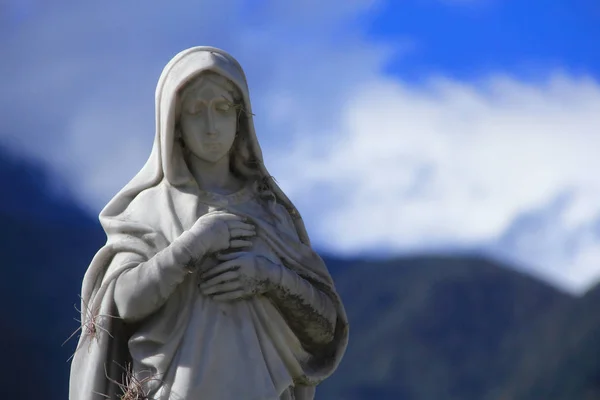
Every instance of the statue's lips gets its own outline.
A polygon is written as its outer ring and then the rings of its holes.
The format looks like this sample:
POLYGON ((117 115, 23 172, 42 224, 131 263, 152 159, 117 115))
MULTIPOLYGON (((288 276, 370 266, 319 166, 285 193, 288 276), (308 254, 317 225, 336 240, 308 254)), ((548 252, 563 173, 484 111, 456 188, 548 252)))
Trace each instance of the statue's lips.
POLYGON ((221 147, 221 143, 217 142, 204 142, 203 145, 206 149, 211 150, 217 150, 221 147))

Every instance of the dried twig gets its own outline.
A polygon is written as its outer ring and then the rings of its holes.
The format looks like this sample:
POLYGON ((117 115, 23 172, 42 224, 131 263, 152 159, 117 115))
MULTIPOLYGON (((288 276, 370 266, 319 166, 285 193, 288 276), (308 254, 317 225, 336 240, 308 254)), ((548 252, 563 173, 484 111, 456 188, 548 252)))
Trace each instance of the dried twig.
MULTIPOLYGON (((61 346, 63 346, 80 331, 82 331, 91 338, 96 338, 99 330, 104 332, 111 337, 113 337, 110 332, 100 325, 100 319, 105 317, 116 318, 115 316, 104 314, 94 314, 85 301, 79 296, 81 298, 85 313, 83 318, 85 322, 75 318, 75 321, 79 322, 80 326, 65 340, 61 346)), ((71 360, 79 349, 79 344, 74 353, 68 358, 67 362, 71 360)), ((78 309, 76 305, 74 305, 75 310, 82 316, 82 311, 78 309)))
MULTIPOLYGON (((130 362, 125 368, 113 360, 113 362, 123 370, 122 378, 120 382, 108 376, 108 373, 106 369, 106 364, 104 367, 105 371, 105 375, 108 381, 118 386, 122 393, 118 397, 119 400, 150 400, 149 389, 145 387, 147 383, 153 381, 162 381, 156 377, 159 374, 151 375, 142 379, 138 379, 133 372, 130 362)), ((109 399, 111 396, 96 392, 95 393, 109 399)))
POLYGON ((242 103, 237 103, 237 104, 228 100, 224 95, 223 97, 227 100, 227 104, 231 107, 234 108, 237 112, 237 118, 239 118, 242 112, 247 116, 251 115, 254 116, 256 115, 252 113, 247 111, 242 103))

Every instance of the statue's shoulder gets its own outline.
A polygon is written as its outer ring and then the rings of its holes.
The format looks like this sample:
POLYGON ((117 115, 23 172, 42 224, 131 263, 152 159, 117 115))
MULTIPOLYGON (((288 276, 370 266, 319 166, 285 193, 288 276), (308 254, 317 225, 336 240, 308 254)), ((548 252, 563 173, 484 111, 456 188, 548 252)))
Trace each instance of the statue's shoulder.
POLYGON ((159 184, 145 189, 139 192, 131 201, 126 211, 124 216, 129 219, 141 222, 150 225, 156 225, 152 222, 158 223, 159 218, 157 211, 166 209, 163 207, 167 206, 169 189, 162 181, 159 184))
POLYGON ((164 180, 153 186, 146 188, 138 193, 132 201, 131 205, 138 207, 145 207, 157 203, 165 201, 166 197, 173 188, 168 185, 164 180))

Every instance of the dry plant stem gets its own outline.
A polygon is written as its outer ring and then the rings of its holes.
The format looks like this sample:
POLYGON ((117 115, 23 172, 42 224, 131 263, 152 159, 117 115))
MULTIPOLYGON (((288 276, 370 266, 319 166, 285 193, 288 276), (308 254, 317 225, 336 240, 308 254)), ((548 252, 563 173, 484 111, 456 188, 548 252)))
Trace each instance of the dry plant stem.
MULTIPOLYGON (((140 380, 135 377, 130 363, 125 367, 114 361, 112 361, 123 370, 121 381, 121 383, 109 377, 106 369, 106 365, 104 365, 105 375, 108 381, 118 386, 122 393, 119 397, 119 400, 149 400, 149 395, 148 390, 144 387, 146 383, 156 380, 163 382, 154 375, 148 377, 140 380)), ((110 400, 110 396, 102 393, 95 392, 95 393, 110 400)))
POLYGON ((247 116, 250 115, 255 116, 255 114, 251 113, 248 112, 242 104, 236 104, 232 102, 230 102, 225 96, 224 98, 228 101, 228 105, 231 107, 232 107, 237 110, 238 113, 237 116, 239 118, 242 112, 247 116))
MULTIPOLYGON (((98 330, 100 330, 112 337, 111 333, 100 325, 100 319, 105 317, 110 318, 116 318, 115 316, 104 314, 99 314, 95 315, 90 309, 87 303, 82 299, 82 303, 85 309, 85 315, 84 322, 78 319, 74 318, 75 321, 79 322, 80 326, 63 342, 61 346, 63 346, 79 332, 82 331, 93 339, 97 337, 98 330)), ((78 346, 75 350, 73 354, 68 358, 67 363, 71 360, 80 347, 78 346)), ((76 305, 74 305, 75 310, 82 316, 82 311, 78 309, 76 305)))

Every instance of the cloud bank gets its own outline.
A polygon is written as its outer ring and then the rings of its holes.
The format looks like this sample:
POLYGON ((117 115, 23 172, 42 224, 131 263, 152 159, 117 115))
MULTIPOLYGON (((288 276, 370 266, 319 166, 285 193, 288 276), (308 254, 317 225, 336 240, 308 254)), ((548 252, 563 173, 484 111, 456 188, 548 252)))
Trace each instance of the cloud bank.
POLYGON ((327 141, 298 140, 293 155, 278 158, 278 170, 290 174, 280 178, 307 209, 323 192, 338 202, 311 216, 321 241, 329 248, 348 254, 380 248, 403 252, 475 249, 486 250, 529 266, 532 272, 571 288, 580 289, 600 277, 600 181, 597 176, 600 162, 596 156, 600 143, 600 86, 592 80, 557 72, 542 82, 529 83, 494 74, 477 83, 463 83, 435 77, 415 88, 405 82, 383 78, 366 82, 351 95, 343 106, 336 132, 322 132, 327 141), (297 174, 295 165, 303 165, 302 174, 297 174))
POLYGON ((23 154, 43 161, 66 182, 73 194, 95 214, 140 169, 149 153, 153 136, 153 93, 161 69, 172 56, 183 48, 204 44, 219 46, 233 53, 245 67, 250 82, 259 135, 269 169, 302 211, 314 241, 325 250, 350 255, 359 253, 467 250, 485 251, 523 264, 530 271, 571 290, 582 290, 600 277, 600 180, 594 176, 600 167, 595 151, 600 145, 600 85, 592 79, 557 70, 536 81, 522 81, 500 71, 490 71, 485 77, 462 82, 434 75, 417 84, 386 75, 383 71, 390 57, 408 57, 419 48, 418 37, 377 44, 365 36, 365 29, 378 4, 367 0, 292 3, 272 0, 255 3, 232 0, 149 5, 141 8, 111 0, 98 5, 62 0, 49 7, 37 2, 28 7, 7 7, 0 34, 0 50, 6 57, 0 68, 3 91, 0 95, 0 142, 23 154))

